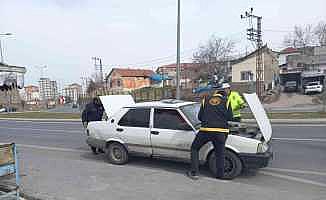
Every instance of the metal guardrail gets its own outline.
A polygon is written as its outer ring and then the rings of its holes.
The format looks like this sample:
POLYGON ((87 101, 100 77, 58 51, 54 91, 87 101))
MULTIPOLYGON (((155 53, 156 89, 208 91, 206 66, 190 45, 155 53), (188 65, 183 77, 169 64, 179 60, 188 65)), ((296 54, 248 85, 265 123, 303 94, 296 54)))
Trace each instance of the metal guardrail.
POLYGON ((19 189, 20 181, 19 174, 18 161, 16 145, 13 143, 9 144, 0 144, 0 177, 1 179, 5 179, 7 177, 14 176, 15 178, 14 183, 5 185, 6 186, 5 191, 0 191, 0 200, 15 200, 13 199, 19 200, 20 198, 19 189))

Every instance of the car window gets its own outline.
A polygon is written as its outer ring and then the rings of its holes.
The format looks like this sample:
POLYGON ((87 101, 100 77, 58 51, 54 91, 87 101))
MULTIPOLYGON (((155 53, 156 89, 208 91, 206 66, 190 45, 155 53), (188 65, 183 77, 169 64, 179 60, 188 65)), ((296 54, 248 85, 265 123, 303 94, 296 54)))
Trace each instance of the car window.
POLYGON ((154 128, 164 129, 181 130, 193 130, 183 118, 177 110, 167 109, 155 109, 154 116, 154 128))
POLYGON ((309 85, 307 86, 312 86, 320 84, 317 82, 312 82, 307 84, 309 85))
POLYGON ((200 109, 200 104, 198 103, 194 103, 196 104, 187 105, 180 108, 183 113, 192 124, 195 128, 199 128, 201 123, 198 118, 198 114, 200 109))
POLYGON ((150 115, 150 110, 149 108, 147 109, 131 109, 122 117, 118 123, 118 125, 122 126, 133 127, 142 127, 147 128, 149 127, 150 115))

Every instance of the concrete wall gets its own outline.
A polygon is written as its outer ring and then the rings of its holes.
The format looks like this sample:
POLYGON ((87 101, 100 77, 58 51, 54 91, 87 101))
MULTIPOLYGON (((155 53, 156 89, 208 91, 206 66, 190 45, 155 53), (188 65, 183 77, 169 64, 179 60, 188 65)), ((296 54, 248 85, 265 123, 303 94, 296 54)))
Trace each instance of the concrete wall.
POLYGON ((232 82, 243 83, 250 82, 247 80, 241 80, 241 72, 246 71, 251 71, 253 74, 253 81, 257 80, 256 79, 256 56, 252 56, 247 59, 239 63, 235 64, 232 65, 232 82))
MULTIPOLYGON (((265 51, 263 53, 262 59, 264 72, 263 75, 263 79, 265 87, 265 89, 270 89, 274 88, 275 84, 274 85, 274 80, 278 78, 279 75, 278 62, 277 58, 265 51)), ((241 72, 247 71, 251 71, 253 75, 253 81, 256 81, 256 57, 254 54, 241 62, 232 65, 232 83, 248 83, 252 81, 248 80, 241 80, 241 72)))
POLYGON ((266 53, 263 55, 264 59, 264 76, 265 88, 270 89, 274 89, 275 85, 274 81, 278 78, 279 75, 278 60, 274 57, 269 54, 266 53))

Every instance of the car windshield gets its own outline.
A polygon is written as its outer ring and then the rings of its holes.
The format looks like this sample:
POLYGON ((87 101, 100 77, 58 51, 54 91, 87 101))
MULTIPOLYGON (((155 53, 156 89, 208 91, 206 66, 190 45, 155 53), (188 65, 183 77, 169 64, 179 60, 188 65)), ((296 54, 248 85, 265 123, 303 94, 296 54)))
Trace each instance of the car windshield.
POLYGON ((320 83, 316 82, 312 82, 307 84, 309 86, 319 85, 318 84, 320 83))
POLYGON ((296 86, 296 82, 286 82, 286 86, 296 86))
POLYGON ((198 118, 199 108, 200 110, 200 104, 198 103, 194 103, 196 104, 187 105, 180 108, 181 110, 185 115, 192 125, 197 129, 199 128, 201 123, 198 118))

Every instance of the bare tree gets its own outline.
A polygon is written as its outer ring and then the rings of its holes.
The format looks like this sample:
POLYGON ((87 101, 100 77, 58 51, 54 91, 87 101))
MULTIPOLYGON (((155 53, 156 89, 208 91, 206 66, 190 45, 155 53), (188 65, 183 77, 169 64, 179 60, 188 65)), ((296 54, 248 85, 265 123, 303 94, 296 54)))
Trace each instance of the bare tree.
POLYGON ((313 45, 315 41, 315 36, 313 30, 312 25, 307 25, 303 27, 301 26, 294 26, 294 31, 286 36, 285 37, 283 42, 285 46, 299 48, 305 47, 311 45, 313 45))
POLYGON ((319 44, 322 46, 326 46, 326 22, 324 21, 322 21, 315 27, 314 32, 315 34, 318 39, 319 44))
POLYGON ((193 62, 196 63, 202 64, 201 68, 204 68, 205 70, 198 74, 198 77, 193 77, 198 79, 198 78, 206 80, 210 77, 207 77, 211 75, 217 74, 221 77, 225 77, 227 71, 225 70, 227 65, 226 61, 229 59, 234 50, 235 46, 235 42, 229 39, 224 38, 220 38, 214 35, 213 34, 209 40, 208 40, 206 44, 199 46, 199 48, 193 55, 193 62))

